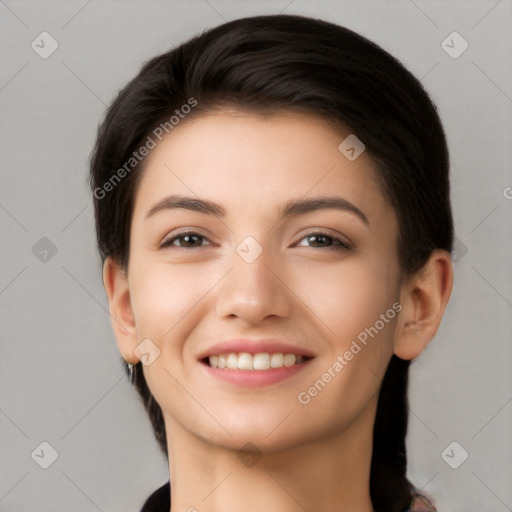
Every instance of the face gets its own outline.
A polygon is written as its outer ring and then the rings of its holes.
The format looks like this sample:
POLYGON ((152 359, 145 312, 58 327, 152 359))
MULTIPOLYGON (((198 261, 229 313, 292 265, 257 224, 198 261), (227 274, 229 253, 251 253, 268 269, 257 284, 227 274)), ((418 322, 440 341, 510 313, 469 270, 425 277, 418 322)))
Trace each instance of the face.
POLYGON ((168 433, 180 428, 209 443, 236 449, 249 441, 268 452, 342 434, 374 413, 381 380, 393 351, 393 341, 399 302, 398 227, 395 213, 379 189, 369 156, 365 152, 351 162, 337 148, 349 133, 341 133, 322 120, 305 114, 289 113, 265 117, 255 114, 225 111, 192 119, 178 126, 152 150, 136 194, 131 230, 128 284, 137 344, 149 338, 152 363, 143 367, 148 386, 163 411, 168 433))

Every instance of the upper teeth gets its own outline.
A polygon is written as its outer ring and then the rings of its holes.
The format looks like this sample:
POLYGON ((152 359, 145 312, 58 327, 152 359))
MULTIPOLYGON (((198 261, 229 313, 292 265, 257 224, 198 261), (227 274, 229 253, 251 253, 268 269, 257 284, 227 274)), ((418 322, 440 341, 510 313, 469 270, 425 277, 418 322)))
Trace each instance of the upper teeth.
POLYGON ((258 354, 242 353, 238 354, 234 353, 226 353, 228 354, 213 355, 209 357, 209 363, 211 367, 218 368, 223 368, 245 370, 267 370, 271 368, 289 367, 304 361, 304 357, 301 355, 277 353, 256 353, 258 354))

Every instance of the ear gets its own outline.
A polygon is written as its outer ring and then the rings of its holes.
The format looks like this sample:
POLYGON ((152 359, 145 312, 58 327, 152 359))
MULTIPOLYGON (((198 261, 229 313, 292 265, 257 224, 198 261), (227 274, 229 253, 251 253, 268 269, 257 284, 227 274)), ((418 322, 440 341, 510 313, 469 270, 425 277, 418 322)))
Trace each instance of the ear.
POLYGON ((400 297, 402 307, 395 333, 394 352, 400 359, 411 360, 420 354, 437 332, 451 294, 453 283, 453 269, 450 255, 446 250, 436 249, 431 254, 428 260, 420 270, 408 278, 402 286, 400 297))
POLYGON ((136 364, 140 361, 134 354, 137 343, 135 320, 131 303, 128 279, 125 269, 108 256, 103 265, 103 283, 107 294, 109 305, 109 312, 113 329, 119 349, 125 361, 131 364, 136 364))

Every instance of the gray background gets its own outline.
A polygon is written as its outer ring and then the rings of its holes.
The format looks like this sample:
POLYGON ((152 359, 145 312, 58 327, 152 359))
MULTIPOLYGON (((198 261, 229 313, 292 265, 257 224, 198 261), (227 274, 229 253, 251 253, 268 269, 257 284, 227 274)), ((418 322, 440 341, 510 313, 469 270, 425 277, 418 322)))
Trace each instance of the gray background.
POLYGON ((511 112, 512 108, 511 1, 468 1, 237 1, 229 0, 159 1, 0 1, 1 65, 0 81, 2 180, 0 203, 2 262, 0 274, 1 328, 0 391, 0 511, 137 511, 149 493, 168 479, 168 471, 136 392, 130 388, 119 364, 119 355, 110 325, 95 240, 91 194, 86 187, 87 164, 98 123, 117 91, 136 73, 144 61, 208 27, 243 16, 286 12, 320 17, 347 26, 372 39, 399 58, 422 81, 438 106, 447 132, 452 161, 453 204, 457 237, 454 293, 438 335, 412 367, 410 399, 409 475, 413 482, 435 496, 440 511, 512 511, 512 442, 510 432, 512 421, 512 236, 511 112), (455 30, 469 43, 469 48, 455 60, 444 51, 440 43, 455 30), (45 30, 58 42, 58 50, 43 60, 30 45, 45 30), (38 446, 46 440, 59 455, 47 470, 38 464, 51 461, 51 451, 38 446), (455 465, 461 462, 464 449, 470 456, 455 470, 443 458, 455 465), (459 445, 444 451, 455 440, 459 445))

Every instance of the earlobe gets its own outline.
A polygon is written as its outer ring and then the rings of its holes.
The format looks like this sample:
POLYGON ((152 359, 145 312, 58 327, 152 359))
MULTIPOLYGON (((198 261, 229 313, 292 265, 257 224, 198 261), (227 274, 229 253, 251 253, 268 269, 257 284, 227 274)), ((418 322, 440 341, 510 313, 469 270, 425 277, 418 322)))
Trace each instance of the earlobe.
POLYGON ((137 364, 139 361, 134 354, 134 350, 137 346, 137 342, 135 320, 130 295, 128 280, 125 270, 115 261, 111 257, 107 257, 103 265, 103 282, 108 299, 109 305, 109 312, 113 329, 118 345, 120 351, 125 361, 131 364, 137 364))
POLYGON ((420 270, 408 278, 401 291, 401 299, 402 309, 395 332, 394 352, 400 359, 411 360, 418 356, 424 349, 437 332, 451 294, 453 283, 453 272, 450 254, 444 250, 439 249, 432 252, 428 260, 420 270))

